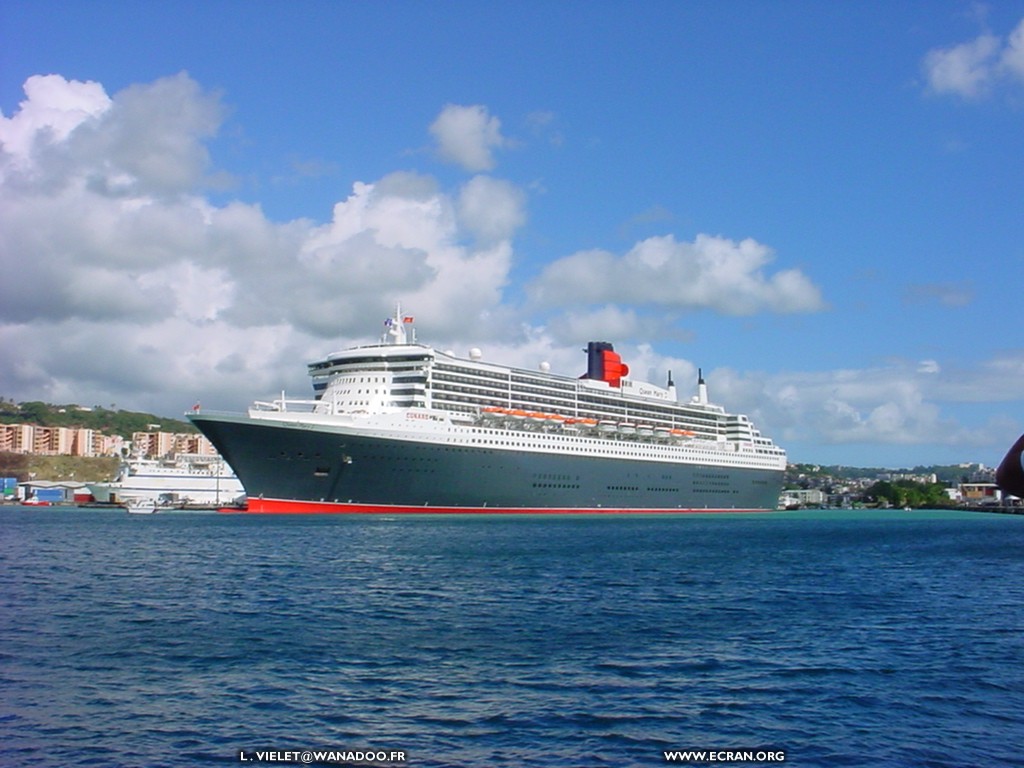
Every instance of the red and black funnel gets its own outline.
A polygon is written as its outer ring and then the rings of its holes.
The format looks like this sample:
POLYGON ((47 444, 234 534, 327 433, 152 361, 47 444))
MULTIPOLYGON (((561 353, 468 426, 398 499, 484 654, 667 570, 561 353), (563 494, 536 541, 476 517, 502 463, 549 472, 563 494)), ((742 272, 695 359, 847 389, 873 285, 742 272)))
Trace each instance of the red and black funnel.
POLYGON ((620 387, 622 377, 628 375, 629 369, 614 350, 612 344, 608 342, 597 342, 593 341, 588 343, 587 351, 588 357, 588 371, 582 378, 598 380, 607 382, 614 387, 620 387))
POLYGON ((1022 467, 1022 452, 1024 452, 1024 434, 1014 444, 1006 455, 996 471, 996 483, 1004 494, 1024 498, 1024 467, 1022 467))

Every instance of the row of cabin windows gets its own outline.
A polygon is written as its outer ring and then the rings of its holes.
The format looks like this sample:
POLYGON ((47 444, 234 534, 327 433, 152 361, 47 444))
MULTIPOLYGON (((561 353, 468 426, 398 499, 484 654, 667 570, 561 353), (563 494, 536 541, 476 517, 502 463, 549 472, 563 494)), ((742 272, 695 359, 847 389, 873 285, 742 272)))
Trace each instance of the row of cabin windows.
POLYGON ((548 390, 559 390, 569 392, 575 392, 577 387, 575 381, 566 381, 554 376, 542 376, 519 373, 512 373, 508 371, 493 371, 485 369, 478 369, 444 363, 436 362, 433 369, 436 373, 453 374, 466 381, 483 380, 491 383, 499 381, 505 384, 509 383, 533 385, 548 390))
POLYGON ((432 371, 451 373, 465 375, 471 375, 475 377, 495 381, 508 382, 508 372, 502 371, 492 371, 484 369, 468 369, 465 367, 435 361, 432 371))
MULTIPOLYGON (((619 420, 626 418, 651 422, 652 426, 672 426, 684 427, 703 434, 710 435, 716 434, 715 429, 716 424, 705 419, 688 422, 674 421, 668 416, 655 418, 638 416, 631 410, 628 414, 621 411, 586 409, 581 408, 578 412, 571 408, 567 408, 561 403, 551 403, 538 400, 529 401, 517 399, 513 399, 510 407, 529 411, 540 409, 544 411, 574 418, 614 419, 619 420)), ((434 390, 433 399, 437 407, 464 412, 473 412, 476 406, 505 406, 507 402, 499 398, 477 398, 434 390)))
MULTIPOLYGON (((518 441, 514 441, 494 439, 473 438, 469 441, 473 444, 499 446, 515 446, 522 444, 518 441)), ((584 450, 584 452, 592 454, 609 455, 608 447, 612 446, 619 447, 626 447, 621 443, 616 443, 610 441, 599 446, 595 445, 584 450)), ((650 453, 646 451, 626 450, 618 450, 611 452, 614 456, 639 458, 650 457, 650 453)), ((698 453, 709 458, 729 455, 719 451, 696 449, 698 453)), ((561 442, 583 443, 586 438, 561 437, 561 442)), ((775 469, 776 465, 774 461, 757 462, 757 465, 767 469, 775 469)), ((683 448, 670 446, 660 446, 676 452, 682 452, 683 448)), ((707 485, 719 485, 719 482, 703 481, 707 485)))

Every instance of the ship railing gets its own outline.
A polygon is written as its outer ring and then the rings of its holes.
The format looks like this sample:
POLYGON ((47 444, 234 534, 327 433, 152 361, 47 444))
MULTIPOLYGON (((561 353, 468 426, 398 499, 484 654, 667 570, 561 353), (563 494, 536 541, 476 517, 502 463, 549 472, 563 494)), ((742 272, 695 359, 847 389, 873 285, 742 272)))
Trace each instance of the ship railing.
POLYGON ((308 413, 313 412, 320 403, 320 401, 308 399, 280 397, 270 401, 253 401, 252 410, 276 412, 291 412, 308 413))

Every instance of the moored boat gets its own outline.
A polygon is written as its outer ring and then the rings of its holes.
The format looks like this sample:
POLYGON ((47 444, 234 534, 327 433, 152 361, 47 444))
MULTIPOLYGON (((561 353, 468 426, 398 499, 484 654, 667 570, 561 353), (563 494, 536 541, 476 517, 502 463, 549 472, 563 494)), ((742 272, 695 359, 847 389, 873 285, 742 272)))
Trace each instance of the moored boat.
POLYGON ((241 483, 232 470, 220 457, 194 454, 180 454, 164 459, 129 458, 123 462, 115 479, 109 482, 90 483, 89 488, 97 503, 112 504, 153 506, 223 504, 232 502, 244 492, 241 483))
POLYGON ((136 499, 129 502, 124 505, 128 514, 137 515, 144 515, 155 514, 157 511, 157 507, 153 504, 140 499, 136 499))

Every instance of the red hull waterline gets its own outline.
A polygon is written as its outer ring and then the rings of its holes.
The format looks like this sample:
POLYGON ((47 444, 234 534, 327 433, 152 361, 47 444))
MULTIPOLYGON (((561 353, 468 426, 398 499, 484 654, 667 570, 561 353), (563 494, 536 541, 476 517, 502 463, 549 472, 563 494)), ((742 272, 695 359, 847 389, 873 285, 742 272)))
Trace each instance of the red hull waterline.
POLYGON ((768 509, 748 508, 572 508, 501 507, 408 506, 398 505, 320 502, 257 498, 249 499, 245 507, 221 508, 220 512, 231 513, 272 514, 313 514, 432 515, 568 515, 573 514, 596 515, 630 515, 729 513, 761 513, 773 511, 768 509))

